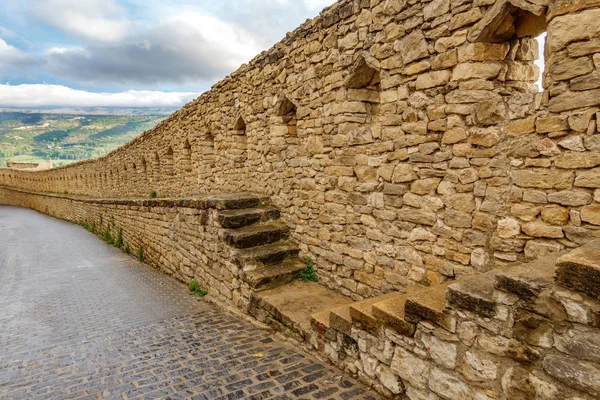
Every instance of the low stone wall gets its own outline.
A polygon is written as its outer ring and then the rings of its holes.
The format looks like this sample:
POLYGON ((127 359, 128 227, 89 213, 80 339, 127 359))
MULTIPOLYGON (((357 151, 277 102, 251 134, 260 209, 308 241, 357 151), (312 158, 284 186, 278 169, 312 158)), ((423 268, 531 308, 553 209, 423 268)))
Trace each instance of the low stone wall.
POLYGON ((313 316, 314 332, 311 344, 335 364, 353 373, 385 394, 413 400, 438 399, 458 400, 527 399, 554 400, 600 399, 600 240, 561 256, 546 256, 534 262, 493 271, 451 284, 356 303, 348 307, 335 309, 327 315, 323 313, 313 316))
POLYGON ((124 243, 130 247, 132 256, 136 256, 137 251, 141 246, 146 263, 187 284, 193 279, 197 280, 202 288, 209 288, 212 296, 219 300, 244 310, 249 302, 250 290, 239 278, 241 272, 240 267, 233 262, 232 249, 222 239, 222 229, 217 220, 217 210, 208 206, 208 198, 127 200, 95 199, 30 192, 0 187, 0 204, 27 207, 53 217, 79 224, 85 223, 102 237, 107 230, 114 239, 121 228, 124 243))

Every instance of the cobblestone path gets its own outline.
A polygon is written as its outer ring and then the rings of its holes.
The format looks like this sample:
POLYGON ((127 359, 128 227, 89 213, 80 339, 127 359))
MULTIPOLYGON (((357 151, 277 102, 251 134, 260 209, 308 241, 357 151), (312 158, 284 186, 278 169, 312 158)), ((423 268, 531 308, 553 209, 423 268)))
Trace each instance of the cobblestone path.
POLYGON ((325 365, 273 336, 250 325, 189 294, 185 286, 107 245, 80 227, 26 209, 0 206, 0 399, 157 399, 232 399, 248 398, 257 399, 378 399, 376 395, 336 369, 325 365))

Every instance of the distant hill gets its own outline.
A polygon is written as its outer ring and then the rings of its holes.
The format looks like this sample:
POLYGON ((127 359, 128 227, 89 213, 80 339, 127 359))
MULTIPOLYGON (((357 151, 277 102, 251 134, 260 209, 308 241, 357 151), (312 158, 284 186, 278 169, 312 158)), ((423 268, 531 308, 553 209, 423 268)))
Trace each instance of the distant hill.
POLYGON ((80 160, 101 156, 129 141, 145 131, 151 129, 168 116, 167 110, 156 109, 157 114, 144 114, 150 110, 136 109, 120 110, 114 114, 101 114, 99 109, 86 109, 77 114, 64 109, 48 111, 38 110, 20 110, 0 109, 0 167, 6 166, 7 161, 29 162, 52 161, 54 166, 60 166, 80 160))

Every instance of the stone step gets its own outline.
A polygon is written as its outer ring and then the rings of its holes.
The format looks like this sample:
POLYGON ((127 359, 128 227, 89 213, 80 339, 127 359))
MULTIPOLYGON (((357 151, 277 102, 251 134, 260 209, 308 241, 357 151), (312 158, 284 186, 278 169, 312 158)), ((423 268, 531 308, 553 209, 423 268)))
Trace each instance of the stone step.
POLYGON ((449 304, 457 308, 470 311, 485 317, 495 317, 497 310, 494 294, 495 288, 495 277, 498 272, 496 269, 482 274, 465 278, 449 285, 447 289, 446 296, 449 304))
POLYGON ((367 299, 354 303, 349 306, 349 314, 353 323, 360 325, 364 329, 372 333, 376 334, 383 322, 373 315, 373 305, 391 299, 396 299, 402 296, 402 293, 394 292, 379 296, 367 299))
POLYGON ((251 225, 258 222, 264 222, 272 220, 276 220, 280 218, 280 212, 278 209, 270 207, 264 207, 260 208, 249 208, 229 210, 222 210, 218 212, 217 218, 222 227, 227 228, 239 228, 251 225))
POLYGON ((543 290, 551 288, 553 284, 556 262, 559 257, 565 254, 564 252, 547 255, 531 262, 521 264, 504 271, 500 271, 496 274, 495 281, 495 285, 496 289, 508 292, 516 295, 521 299, 528 302, 538 297, 543 290))
POLYGON ((401 335, 411 337, 414 335, 416 327, 414 323, 408 322, 405 317, 405 307, 408 294, 399 294, 399 295, 383 301, 373 304, 372 310, 372 314, 374 318, 380 321, 380 323, 393 329, 401 335))
POLYGON ((258 267, 272 265, 280 263, 287 259, 298 257, 300 248, 295 244, 285 240, 283 240, 261 246, 250 248, 237 250, 234 258, 239 266, 243 268, 249 266, 254 266, 258 267))
POLYGON ((289 229, 283 222, 271 222, 269 223, 253 225, 237 229, 227 229, 224 233, 224 240, 230 245, 237 248, 247 248, 259 246, 288 238, 289 229))
POLYGON ((260 320, 268 323, 275 328, 307 341, 316 334, 311 328, 311 316, 338 306, 349 304, 351 300, 317 283, 298 280, 290 284, 277 288, 254 293, 251 298, 251 313, 260 320))
POLYGON ((586 294, 596 300, 600 301, 600 241, 593 241, 562 256, 556 261, 555 282, 569 289, 586 294))
POLYGON ((238 193, 234 194, 229 194, 213 196, 207 198, 208 207, 220 210, 242 209, 258 207, 260 205, 262 198, 258 195, 250 193, 238 193))
POLYGON ((408 322, 417 323, 424 319, 435 323, 454 333, 456 326, 456 321, 449 314, 445 312, 447 305, 446 292, 448 285, 455 283, 452 281, 408 295, 405 304, 405 317, 408 322))
POLYGON ((262 290, 271 289, 284 285, 295 280, 301 271, 307 266, 298 259, 291 259, 278 264, 268 266, 251 271, 242 272, 241 276, 243 281, 247 283, 254 289, 258 291, 262 290))
POLYGON ((329 325, 332 330, 343 333, 350 336, 352 327, 352 319, 350 315, 350 304, 342 306, 333 308, 330 310, 329 321, 329 325))

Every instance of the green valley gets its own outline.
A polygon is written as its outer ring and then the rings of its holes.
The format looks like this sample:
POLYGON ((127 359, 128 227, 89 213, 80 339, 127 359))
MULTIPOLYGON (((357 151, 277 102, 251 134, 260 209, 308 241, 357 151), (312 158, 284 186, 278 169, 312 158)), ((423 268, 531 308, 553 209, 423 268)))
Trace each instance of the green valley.
POLYGON ((60 166, 80 160, 101 156, 126 143, 145 131, 152 128, 166 117, 166 115, 125 115, 117 114, 113 115, 83 114, 75 113, 71 114, 15 111, 5 111, 0 111, 0 167, 6 166, 8 161, 31 162, 52 161, 54 166, 60 166))

